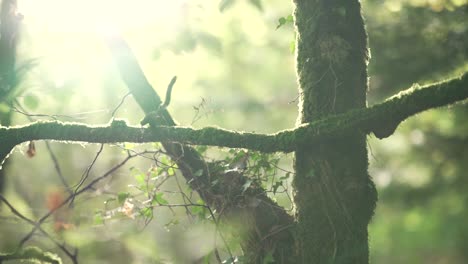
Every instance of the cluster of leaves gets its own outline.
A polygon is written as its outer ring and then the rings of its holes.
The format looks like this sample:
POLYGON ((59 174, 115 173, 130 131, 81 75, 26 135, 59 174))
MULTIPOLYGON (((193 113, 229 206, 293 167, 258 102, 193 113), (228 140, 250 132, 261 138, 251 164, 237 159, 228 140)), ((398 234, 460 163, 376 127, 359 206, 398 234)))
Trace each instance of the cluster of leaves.
POLYGON ((120 192, 105 201, 105 206, 104 210, 97 210, 94 219, 94 224, 104 224, 106 219, 118 217, 127 217, 133 219, 140 217, 144 218, 146 225, 153 219, 153 212, 155 207, 162 206, 166 206, 170 203, 164 197, 165 193, 159 189, 167 179, 175 175, 176 165, 171 161, 165 155, 161 155, 158 160, 159 166, 150 167, 146 172, 136 167, 130 167, 130 174, 135 179, 135 184, 128 186, 137 191, 128 191, 120 192))

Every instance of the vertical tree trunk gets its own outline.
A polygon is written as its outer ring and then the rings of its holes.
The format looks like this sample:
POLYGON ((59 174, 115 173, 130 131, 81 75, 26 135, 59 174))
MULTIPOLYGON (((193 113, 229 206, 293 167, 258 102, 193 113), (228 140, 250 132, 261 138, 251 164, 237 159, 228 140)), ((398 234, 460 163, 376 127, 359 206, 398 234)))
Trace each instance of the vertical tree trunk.
MULTIPOLYGON (((293 183, 295 190, 294 199, 298 224, 296 243, 298 263, 368 263, 368 238, 367 227, 373 213, 377 197, 375 188, 368 174, 368 163, 365 134, 358 131, 344 138, 323 142, 318 146, 303 146, 295 152, 295 163, 296 175, 293 183)), ((297 72, 300 90, 300 107, 299 123, 308 123, 335 114, 344 112, 354 108, 366 108, 367 72, 367 63, 368 59, 367 38, 358 0, 294 0, 295 8, 295 24, 297 32, 297 72)))
MULTIPOLYGON (((16 56, 17 37, 19 29, 19 23, 21 20, 21 15, 17 14, 17 0, 5 0, 1 2, 0 11, 0 103, 7 103, 12 100, 9 95, 16 84, 15 68, 16 56)), ((2 164, 0 163, 0 193, 2 193, 4 188, 5 182, 6 172, 9 161, 7 160, 2 164)), ((5 126, 11 126, 12 111, 7 112, 0 112, 0 125, 5 126)))

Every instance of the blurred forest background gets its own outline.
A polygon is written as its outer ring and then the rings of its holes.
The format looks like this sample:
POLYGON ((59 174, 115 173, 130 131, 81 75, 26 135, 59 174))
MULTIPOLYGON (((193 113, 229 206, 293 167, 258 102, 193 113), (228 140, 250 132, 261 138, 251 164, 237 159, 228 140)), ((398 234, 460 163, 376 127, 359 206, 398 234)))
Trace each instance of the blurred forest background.
MULTIPOLYGON (((18 100, 12 120, 13 125, 25 124, 33 120, 55 118, 59 120, 103 124, 109 122, 113 112, 128 92, 101 37, 116 28, 123 34, 138 58, 150 82, 162 97, 171 76, 178 75, 169 110, 181 125, 199 127, 214 125, 230 129, 260 132, 273 132, 294 126, 297 113, 297 88, 294 64, 294 28, 288 17, 292 12, 291 1, 269 0, 205 1, 199 0, 142 0, 126 1, 18 0, 19 10, 24 16, 18 51, 18 66, 33 59, 36 65, 22 79, 18 89, 18 100)), ((370 229, 371 263, 464 263, 468 262, 468 108, 465 103, 450 107, 426 112, 403 123, 392 137, 381 141, 369 136, 371 173, 379 190, 378 208, 370 229)), ((71 210, 73 227, 57 235, 78 248, 80 263, 170 263, 171 259, 177 263, 184 263, 183 254, 206 255, 213 251, 216 228, 224 229, 226 244, 217 241, 218 247, 238 252, 235 233, 214 224, 209 213, 195 209, 159 207, 143 219, 130 217, 121 210, 114 214, 123 193, 139 200, 141 176, 152 170, 152 161, 141 158, 131 161, 85 195, 77 197, 71 210)), ((372 105, 416 83, 423 84, 454 76, 468 69, 468 0, 362 0, 372 56, 369 67, 370 85, 367 104, 372 105)), ((16 149, 7 168, 5 195, 22 213, 34 219, 44 215, 64 186, 44 142, 36 142, 36 155, 30 159, 26 154, 27 144, 16 149)), ((69 185, 74 186, 79 182, 99 150, 99 146, 51 143, 50 147, 57 157, 61 172, 69 185)), ((13 250, 32 227, 13 217, 5 207, 0 212, 0 251, 13 250)), ((104 147, 88 177, 98 177, 126 157, 126 148, 134 151, 154 148, 157 144, 140 145, 120 144, 104 147)), ((179 191, 188 189, 169 167, 160 188, 160 204, 179 204, 185 202, 179 191)), ((137 125, 144 115, 129 96, 114 116, 127 119, 130 124, 137 125)), ((278 177, 291 169, 291 155, 274 155, 271 160, 279 159, 278 177)), ((56 247, 39 234, 26 243, 60 253, 56 247)), ((282 206, 290 207, 288 180, 286 176, 283 190, 274 196, 282 206)), ((222 149, 209 149, 205 154, 213 158, 228 156, 233 153, 222 149)), ((47 221, 52 231, 54 218, 47 221)), ((5 105, 0 105, 0 111, 9 111, 5 105)))

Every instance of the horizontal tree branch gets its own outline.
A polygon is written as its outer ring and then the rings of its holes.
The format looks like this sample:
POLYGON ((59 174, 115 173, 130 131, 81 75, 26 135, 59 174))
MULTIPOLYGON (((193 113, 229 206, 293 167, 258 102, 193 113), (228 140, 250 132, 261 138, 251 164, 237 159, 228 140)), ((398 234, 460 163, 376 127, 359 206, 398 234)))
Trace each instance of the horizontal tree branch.
POLYGON ((15 145, 32 140, 50 140, 66 142, 108 143, 127 142, 143 143, 148 142, 175 142, 193 145, 203 145, 236 148, 243 148, 265 152, 293 152, 297 146, 304 144, 315 144, 322 140, 332 139, 353 131, 361 131, 365 133, 374 132, 378 138, 382 138, 390 136, 401 122, 413 115, 426 110, 454 103, 468 98, 468 74, 464 74, 462 77, 417 88, 411 88, 392 97, 382 103, 369 108, 356 110, 343 114, 333 116, 292 129, 284 130, 274 134, 262 134, 234 131, 211 127, 196 129, 188 127, 159 126, 150 128, 128 126, 124 120, 115 120, 110 124, 103 126, 93 126, 76 123, 65 123, 58 121, 45 122, 41 121, 23 126, 9 127, 0 127, 0 158, 4 158, 15 145))

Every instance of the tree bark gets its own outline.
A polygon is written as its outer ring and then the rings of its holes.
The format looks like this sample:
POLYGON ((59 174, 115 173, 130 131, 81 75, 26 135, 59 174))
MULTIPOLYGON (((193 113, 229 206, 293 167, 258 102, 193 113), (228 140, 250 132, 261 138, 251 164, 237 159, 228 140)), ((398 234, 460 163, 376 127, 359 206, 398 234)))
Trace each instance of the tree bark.
MULTIPOLYGON (((294 198, 298 228, 296 243, 297 263, 368 263, 368 237, 367 226, 373 214, 377 198, 376 190, 368 174, 368 162, 366 144, 366 133, 358 129, 348 135, 331 140, 322 140, 316 148, 300 147, 295 153, 295 165, 296 175, 293 182, 295 190, 294 198)), ((361 12, 361 8, 358 0, 295 0, 295 23, 297 34, 297 72, 299 83, 300 95, 298 123, 302 124, 358 108, 366 108, 367 72, 367 64, 369 56, 367 46, 367 37, 361 12)))
MULTIPOLYGON (((6 0, 1 2, 0 11, 0 103, 8 103, 12 100, 9 97, 16 85, 15 67, 16 61, 16 48, 18 39, 17 37, 22 16, 17 13, 17 5, 16 0, 6 0)), ((0 160, 0 194, 3 193, 6 175, 6 168, 10 162, 6 160, 2 165, 2 160, 0 160)), ((0 126, 4 126, 6 127, 11 125, 12 111, 0 112, 0 126)))

